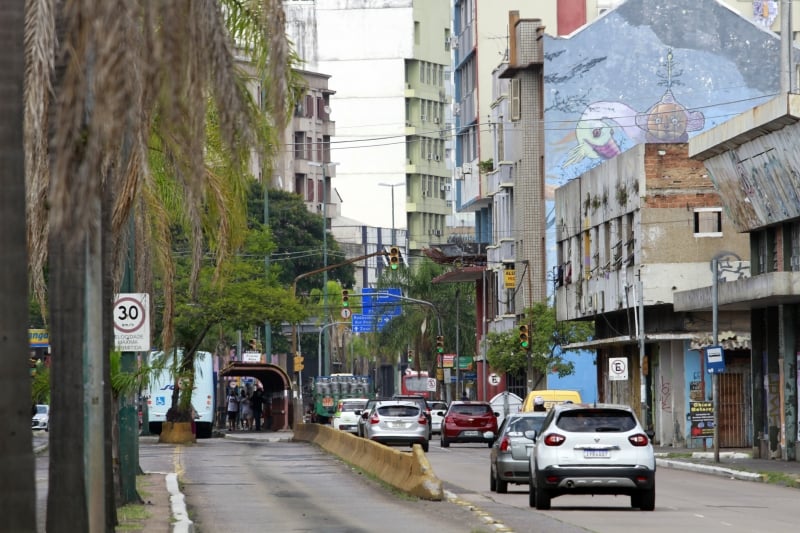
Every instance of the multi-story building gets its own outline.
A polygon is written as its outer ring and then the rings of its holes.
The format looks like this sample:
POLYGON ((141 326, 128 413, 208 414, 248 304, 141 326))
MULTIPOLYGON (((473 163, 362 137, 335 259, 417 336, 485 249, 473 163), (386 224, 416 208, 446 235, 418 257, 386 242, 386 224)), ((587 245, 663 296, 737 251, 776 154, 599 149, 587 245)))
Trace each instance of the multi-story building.
MULTIPOLYGON (((656 441, 664 445, 686 445, 688 437, 686 417, 692 401, 705 401, 711 389, 703 367, 703 347, 711 344, 712 320, 710 312, 676 313, 673 309, 673 293, 709 285, 711 260, 716 258, 725 267, 720 270, 723 279, 731 280, 749 276, 749 249, 746 236, 737 232, 722 206, 720 198, 701 163, 688 158, 688 144, 640 144, 577 177, 556 190, 556 239, 557 253, 556 304, 558 320, 593 320, 596 330, 592 340, 581 345, 596 351, 599 395, 605 401, 645 406, 645 422, 656 430, 656 441), (615 369, 624 360, 627 377, 621 380, 615 369)), ((720 419, 729 422, 724 443, 730 447, 748 446, 748 386, 750 378, 749 321, 746 313, 728 310, 719 316, 719 325, 729 352, 731 383, 727 388, 720 419)))
POLYGON ((271 179, 270 187, 286 190, 300 195, 310 211, 320 214, 329 220, 338 214, 340 207, 340 199, 332 185, 332 180, 336 175, 336 164, 331 161, 331 140, 335 132, 335 122, 331 120, 331 96, 335 93, 328 88, 329 75, 306 71, 297 71, 305 84, 305 91, 295 108, 290 124, 283 132, 283 150, 277 154, 271 179))
POLYGON ((314 1, 286 1, 287 25, 298 52, 311 68, 331 75, 336 91, 331 97, 331 105, 336 111, 337 132, 332 141, 335 148, 336 188, 342 199, 342 215, 351 218, 369 217, 387 221, 377 225, 388 229, 390 225, 408 229, 406 245, 412 262, 418 251, 432 243, 445 241, 446 216, 452 212, 450 193, 451 171, 447 163, 450 132, 447 120, 451 33, 450 28, 450 5, 448 0, 386 0, 378 4, 369 0, 318 0, 314 1), (394 189, 390 192, 384 185, 398 185, 399 196, 397 221, 387 220, 394 189))
MULTIPOLYGON (((798 194, 800 167, 796 147, 800 134, 800 96, 784 93, 769 102, 736 117, 727 123, 692 139, 689 146, 692 157, 703 162, 720 194, 724 208, 731 215, 736 230, 749 235, 752 276, 712 286, 675 293, 675 310, 685 313, 742 310, 749 311, 752 336, 752 356, 748 362, 751 390, 747 407, 751 412, 755 456, 797 460, 800 437, 798 394, 800 359, 800 267, 800 198, 798 194)), ((725 352, 726 372, 718 376, 729 380, 727 369, 733 362, 725 352)), ((784 73, 794 72, 796 68, 787 66, 784 73)))

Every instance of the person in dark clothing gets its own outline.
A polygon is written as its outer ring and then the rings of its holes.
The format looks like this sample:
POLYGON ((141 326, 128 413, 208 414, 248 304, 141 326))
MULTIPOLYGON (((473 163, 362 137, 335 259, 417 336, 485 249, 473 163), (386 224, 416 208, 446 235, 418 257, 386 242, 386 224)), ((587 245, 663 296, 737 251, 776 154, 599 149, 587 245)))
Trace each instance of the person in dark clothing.
POLYGON ((255 421, 255 431, 261 431, 262 415, 263 403, 263 390, 258 386, 254 391, 251 398, 251 406, 253 413, 255 421))

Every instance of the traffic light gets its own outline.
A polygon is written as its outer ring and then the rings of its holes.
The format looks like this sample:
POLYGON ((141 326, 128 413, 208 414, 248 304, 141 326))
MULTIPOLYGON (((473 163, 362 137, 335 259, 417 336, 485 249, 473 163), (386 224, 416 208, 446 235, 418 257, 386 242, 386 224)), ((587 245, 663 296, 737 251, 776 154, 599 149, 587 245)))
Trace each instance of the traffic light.
POLYGON ((392 246, 390 249, 389 258, 389 262, 391 270, 395 270, 399 267, 400 261, 400 252, 398 247, 392 246))
POLYGON ((520 346, 524 348, 528 348, 530 343, 529 333, 529 329, 527 325, 524 324, 519 326, 519 340, 520 346))
POLYGON ((304 357, 301 355, 296 355, 294 358, 294 370, 295 372, 299 372, 303 370, 304 368, 304 357))
POLYGON ((347 290, 342 290, 342 307, 346 308, 349 307, 349 291, 347 290))
POLYGON ((444 336, 440 335, 436 337, 436 349, 437 353, 441 354, 444 353, 444 336))

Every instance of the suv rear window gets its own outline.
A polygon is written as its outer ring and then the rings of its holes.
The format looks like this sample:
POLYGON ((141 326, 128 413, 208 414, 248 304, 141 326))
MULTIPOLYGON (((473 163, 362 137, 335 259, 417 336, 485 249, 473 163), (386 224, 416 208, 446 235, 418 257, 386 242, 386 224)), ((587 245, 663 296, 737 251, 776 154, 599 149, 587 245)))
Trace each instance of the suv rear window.
POLYGON ((636 421, 632 413, 626 411, 594 409, 592 410, 572 410, 562 413, 556 422, 556 426, 565 431, 576 432, 626 432, 636 428, 636 421))
POLYGON ((382 416, 405 417, 414 417, 419 415, 420 409, 411 405, 389 405, 385 406, 379 406, 377 409, 378 414, 382 416))
POLYGON ((475 404, 460 404, 451 406, 451 413, 455 414, 470 415, 477 416, 489 414, 492 412, 489 405, 475 404))

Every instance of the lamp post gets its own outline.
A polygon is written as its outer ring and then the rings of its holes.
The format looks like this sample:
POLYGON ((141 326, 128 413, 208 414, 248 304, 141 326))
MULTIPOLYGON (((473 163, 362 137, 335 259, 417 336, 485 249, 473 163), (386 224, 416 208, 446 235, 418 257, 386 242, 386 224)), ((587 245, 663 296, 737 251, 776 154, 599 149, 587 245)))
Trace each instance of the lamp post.
POLYGON ((391 213, 392 218, 391 239, 391 244, 396 246, 395 225, 395 211, 394 192, 394 188, 398 186, 405 185, 405 182, 401 182, 392 184, 386 183, 381 183, 377 184, 380 186, 391 187, 391 204, 392 208, 391 213))
MULTIPOLYGON (((328 186, 326 174, 326 168, 330 167, 334 167, 339 164, 335 162, 308 162, 310 166, 321 168, 323 189, 322 213, 323 221, 323 268, 327 268, 327 214, 328 192, 328 186)), ((328 277, 327 270, 323 270, 323 312, 327 314, 327 308, 328 304, 327 299, 328 294, 327 287, 328 277)), ((326 342, 326 352, 328 347, 326 342)))

